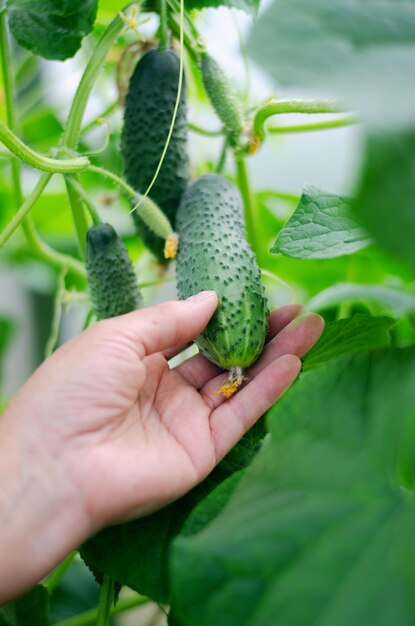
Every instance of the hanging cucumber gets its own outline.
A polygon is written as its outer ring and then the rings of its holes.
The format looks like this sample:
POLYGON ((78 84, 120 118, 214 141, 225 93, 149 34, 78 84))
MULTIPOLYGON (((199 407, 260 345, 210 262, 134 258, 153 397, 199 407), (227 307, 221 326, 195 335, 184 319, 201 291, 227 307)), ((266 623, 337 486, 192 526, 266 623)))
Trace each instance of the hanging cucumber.
POLYGON ((132 264, 125 246, 112 226, 106 223, 92 226, 87 232, 86 253, 86 266, 88 282, 93 306, 98 320, 125 314, 139 308, 142 302, 142 297, 137 284, 137 279, 132 264))
MULTIPOLYGON (((152 49, 144 54, 139 61, 131 78, 126 98, 121 144, 124 172, 127 181, 137 192, 145 193, 155 173, 167 139, 173 115, 177 94, 180 69, 180 57, 172 50, 152 49)), ((166 215, 174 227, 177 208, 182 194, 188 183, 189 177, 189 161, 187 151, 187 118, 185 88, 184 81, 175 124, 167 152, 157 179, 149 195, 166 215)), ((165 261, 163 251, 164 241, 148 229, 135 211, 133 215, 139 235, 160 261, 165 261)))
POLYGON ((230 136, 233 143, 237 143, 244 126, 244 118, 242 106, 239 97, 225 73, 216 61, 205 52, 202 57, 200 66, 205 89, 210 101, 216 112, 230 136))
POLYGON ((267 327, 267 305, 260 273, 255 257, 246 240, 242 201, 238 189, 224 177, 216 174, 208 174, 196 181, 183 195, 177 215, 177 225, 180 241, 177 259, 178 296, 184 299, 203 290, 215 290, 219 297, 219 305, 207 327, 196 341, 202 353, 219 366, 230 371, 230 376, 221 391, 228 397, 237 390, 243 380, 243 369, 249 367, 258 357, 263 349, 267 327))

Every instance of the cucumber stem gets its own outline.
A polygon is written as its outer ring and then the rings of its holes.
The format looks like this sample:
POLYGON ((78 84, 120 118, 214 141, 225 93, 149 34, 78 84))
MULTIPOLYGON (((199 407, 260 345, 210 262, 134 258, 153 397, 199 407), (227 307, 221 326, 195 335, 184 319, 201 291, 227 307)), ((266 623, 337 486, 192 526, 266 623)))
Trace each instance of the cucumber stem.
POLYGON ((167 4, 166 0, 159 0, 159 14, 160 18, 159 37, 159 49, 164 50, 168 48, 168 27, 167 8, 167 4))
POLYGON ((113 604, 114 598, 114 582, 109 576, 105 574, 101 588, 96 626, 109 626, 110 619, 111 615, 111 608, 113 604))
POLYGON ((11 220, 0 234, 0 249, 2 248, 27 216, 34 205, 42 194, 47 185, 52 177, 52 173, 46 173, 41 176, 38 181, 32 192, 22 204, 11 220))
POLYGON ((224 168, 226 161, 227 151, 229 147, 230 141, 229 136, 225 136, 222 146, 218 161, 215 168, 215 173, 221 174, 224 168))
MULTIPOLYGON (((55 626, 96 626, 97 614, 97 609, 91 609, 57 623, 55 626)), ((151 601, 145 597, 135 596, 131 598, 120 599, 115 607, 111 609, 110 615, 113 616, 123 613, 141 605, 149 603, 151 601)))
POLYGON ((199 134, 203 136, 212 137, 216 137, 223 136, 225 132, 224 129, 214 130, 205 129, 191 122, 188 122, 188 128, 193 132, 199 134))
POLYGON ((308 132, 346 127, 359 123, 359 119, 357 117, 349 115, 350 116, 328 120, 324 120, 308 124, 290 125, 274 127, 268 127, 265 131, 269 134, 274 134, 297 133, 308 132))
MULTIPOLYGON (((17 130, 17 125, 14 106, 13 95, 14 90, 11 59, 6 22, 6 12, 0 13, 0 46, 4 96, 6 112, 6 118, 9 129, 15 133, 17 130)), ((23 197, 21 185, 20 168, 20 162, 14 155, 11 159, 12 177, 14 192, 14 203, 17 211, 23 201, 23 197)))
POLYGON ((90 161, 84 156, 71 159, 53 159, 40 154, 30 148, 16 136, 14 132, 7 127, 4 123, 0 121, 0 141, 18 158, 32 167, 40 170, 55 173, 72 173, 86 168, 90 161))
POLYGON ((276 100, 272 99, 260 108, 255 114, 252 126, 253 138, 258 144, 262 142, 266 134, 265 123, 270 116, 286 113, 313 114, 332 114, 344 112, 344 108, 338 101, 332 100, 302 100, 298 99, 288 100, 276 100))
POLYGON ((90 215, 94 225, 101 225, 102 221, 91 199, 86 191, 80 183, 75 177, 71 176, 67 176, 66 179, 68 184, 72 186, 82 200, 90 215))
POLYGON ((247 238, 255 254, 258 256, 256 229, 256 219, 255 202, 250 184, 249 175, 246 160, 241 154, 235 154, 236 173, 238 186, 242 196, 245 212, 245 217, 247 234, 247 238))
MULTIPOLYGON (((62 268, 59 275, 57 288, 54 299, 53 313, 50 332, 45 346, 44 355, 45 359, 49 357, 53 352, 58 342, 60 325, 62 316, 63 305, 62 304, 62 297, 65 290, 65 279, 67 272, 67 268, 62 268)), ((69 563, 65 570, 69 567, 69 563)), ((50 587, 48 587, 49 591, 50 587)))
MULTIPOLYGON (((43 174, 29 197, 23 202, 20 172, 20 162, 14 155, 11 160, 14 195, 14 201, 16 208, 16 215, 6 227, 0 236, 0 248, 21 224, 27 241, 35 255, 51 265, 58 268, 67 267, 74 273, 83 278, 85 274, 83 266, 73 258, 57 252, 44 242, 37 233, 29 212, 42 194, 52 175, 50 172, 43 174)), ((9 129, 16 134, 17 126, 14 108, 12 69, 6 23, 6 15, 4 11, 0 15, 0 43, 1 63, 3 79, 3 87, 6 109, 6 117, 9 129)))
POLYGON ((136 211, 146 224, 148 228, 164 239, 167 239, 173 231, 173 227, 167 217, 155 203, 151 198, 142 195, 138 193, 122 179, 108 170, 97 166, 89 166, 88 170, 108 178, 120 186, 126 194, 130 196, 136 203, 136 204, 131 212, 136 211))
POLYGON ((80 135, 85 135, 92 130, 96 128, 100 121, 105 120, 107 116, 112 114, 116 110, 118 106, 118 99, 107 106, 105 110, 98 116, 82 127, 80 131, 80 135))
MULTIPOLYGON (((74 97, 68 117, 62 140, 62 150, 76 150, 84 114, 90 94, 109 51, 115 41, 124 28, 124 22, 118 14, 107 27, 102 35, 87 64, 74 97)), ((67 193, 82 256, 85 254, 86 233, 88 229, 88 225, 82 200, 76 190, 67 183, 67 193)))
MULTIPOLYGON (((47 578, 44 584, 50 593, 56 588, 63 576, 72 564, 78 552, 75 550, 68 555, 51 573, 47 578)), ((60 293, 61 297, 64 293, 64 289, 60 293)))

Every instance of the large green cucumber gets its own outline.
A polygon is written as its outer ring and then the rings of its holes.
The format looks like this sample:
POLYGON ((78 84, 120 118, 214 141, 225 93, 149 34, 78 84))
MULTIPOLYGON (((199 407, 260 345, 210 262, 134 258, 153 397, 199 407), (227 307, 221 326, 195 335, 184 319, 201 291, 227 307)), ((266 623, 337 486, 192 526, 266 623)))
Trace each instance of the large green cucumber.
MULTIPOLYGON (((138 62, 130 81, 126 99, 121 144, 124 172, 127 181, 137 192, 145 193, 157 169, 168 135, 176 101, 180 70, 180 59, 175 51, 152 49, 144 54, 138 62)), ((167 216, 174 227, 177 208, 182 194, 188 184, 189 176, 189 160, 187 150, 187 135, 186 86, 184 80, 175 124, 167 152, 157 179, 149 194, 154 201, 167 216)), ((133 213, 138 233, 145 243, 160 260, 164 259, 163 253, 164 241, 148 229, 139 216, 133 213)))
POLYGON ((125 246, 112 226, 106 223, 90 227, 87 234, 86 251, 86 268, 91 297, 95 313, 99 320, 124 314, 139 308, 142 302, 142 298, 137 283, 137 279, 132 264, 125 246))
POLYGON ((179 250, 177 256, 178 293, 180 298, 186 298, 203 290, 215 290, 219 297, 219 306, 204 332, 196 339, 202 353, 219 366, 225 369, 248 367, 257 359, 263 348, 267 327, 267 305, 260 273, 255 257, 246 240, 242 201, 238 189, 224 177, 216 174, 208 174, 197 180, 184 194, 177 213, 177 230, 179 234, 179 250))

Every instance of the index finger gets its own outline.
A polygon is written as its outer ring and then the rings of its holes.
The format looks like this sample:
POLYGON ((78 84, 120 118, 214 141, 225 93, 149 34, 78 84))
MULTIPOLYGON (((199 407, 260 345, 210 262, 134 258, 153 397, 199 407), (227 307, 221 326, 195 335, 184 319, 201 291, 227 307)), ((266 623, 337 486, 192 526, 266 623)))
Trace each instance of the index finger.
POLYGON ((165 351, 173 347, 186 344, 195 338, 206 326, 216 309, 218 302, 217 294, 213 291, 203 291, 185 300, 166 302, 156 306, 136 311, 123 316, 123 333, 134 342, 141 358, 157 352, 165 351))

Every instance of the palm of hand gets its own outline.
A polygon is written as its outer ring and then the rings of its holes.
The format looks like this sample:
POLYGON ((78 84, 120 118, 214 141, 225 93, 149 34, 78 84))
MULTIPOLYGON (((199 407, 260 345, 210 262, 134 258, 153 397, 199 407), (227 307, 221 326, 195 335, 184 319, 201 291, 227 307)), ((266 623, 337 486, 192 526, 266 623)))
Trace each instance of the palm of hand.
POLYGON ((300 370, 299 359, 313 344, 321 333, 322 323, 318 316, 306 316, 302 323, 289 324, 299 312, 299 307, 293 305, 279 309, 270 317, 270 339, 259 361, 246 373, 250 382, 229 401, 213 393, 220 388, 227 375, 199 354, 173 369, 169 369, 166 358, 173 353, 165 345, 178 345, 189 338, 179 337, 180 341, 167 341, 160 351, 144 351, 118 318, 98 324, 61 351, 62 370, 73 372, 60 386, 58 358, 50 378, 57 377, 55 388, 63 407, 60 419, 56 424, 58 435, 65 443, 62 456, 68 475, 82 494, 84 507, 94 527, 148 513, 179 497, 202 480, 263 412, 274 403, 295 378, 300 370))

